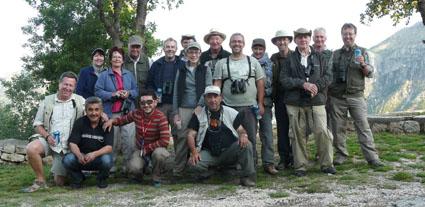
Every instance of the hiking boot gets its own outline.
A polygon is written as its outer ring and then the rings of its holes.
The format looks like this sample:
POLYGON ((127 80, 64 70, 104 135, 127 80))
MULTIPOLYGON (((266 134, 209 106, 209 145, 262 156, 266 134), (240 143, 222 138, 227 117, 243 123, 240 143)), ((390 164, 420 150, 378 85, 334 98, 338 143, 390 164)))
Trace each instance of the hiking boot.
POLYGON ((324 173, 329 174, 336 174, 336 169, 333 167, 325 167, 327 168, 323 168, 320 170, 324 173))
POLYGON ((71 183, 70 186, 71 189, 78 189, 82 188, 82 187, 81 183, 71 183))
POLYGON ((370 161, 367 163, 373 167, 382 167, 385 165, 379 160, 373 160, 371 161, 370 161))
POLYGON ((96 184, 98 188, 104 188, 108 187, 108 183, 107 183, 106 179, 101 179, 103 180, 97 180, 97 183, 96 184))
POLYGON ((304 170, 295 170, 294 175, 298 177, 302 177, 306 176, 306 171, 304 170))
POLYGON ((268 165, 264 167, 264 171, 269 174, 271 175, 275 175, 280 171, 276 170, 276 169, 274 165, 272 164, 270 165, 268 165))
POLYGON ((333 164, 336 165, 341 165, 346 161, 347 157, 343 156, 338 156, 338 154, 334 160, 333 164))
POLYGON ((28 187, 21 190, 21 192, 27 193, 31 193, 42 189, 47 189, 48 187, 46 183, 47 182, 39 181, 35 180, 32 185, 28 187))
POLYGON ((252 180, 248 177, 244 177, 240 179, 240 182, 242 186, 250 187, 254 187, 256 186, 256 182, 252 180))

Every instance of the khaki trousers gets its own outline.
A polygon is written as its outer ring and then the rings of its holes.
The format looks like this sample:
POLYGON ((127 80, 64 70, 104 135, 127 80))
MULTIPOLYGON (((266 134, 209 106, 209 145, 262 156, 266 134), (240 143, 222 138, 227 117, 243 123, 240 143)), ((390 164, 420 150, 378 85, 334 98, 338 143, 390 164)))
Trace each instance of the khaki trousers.
POLYGON ((307 130, 309 126, 313 133, 316 140, 317 150, 319 157, 319 161, 321 168, 325 168, 333 166, 333 152, 332 143, 333 137, 330 131, 327 127, 327 122, 325 105, 317 106, 302 107, 290 105, 286 105, 289 121, 289 130, 290 128, 289 136, 291 140, 294 159, 294 169, 306 171, 308 162, 307 141, 307 130), (306 123, 308 119, 309 123, 306 123))
MULTIPOLYGON (((161 176, 161 173, 165 171, 166 167, 165 169, 166 158, 170 156, 170 154, 165 148, 161 147, 155 149, 152 153, 150 157, 152 164, 152 179, 155 180, 160 180, 161 176)), ((140 155, 140 150, 135 150, 133 153, 128 166, 129 172, 132 176, 141 178, 143 175, 144 168, 147 167, 145 161, 140 155)))

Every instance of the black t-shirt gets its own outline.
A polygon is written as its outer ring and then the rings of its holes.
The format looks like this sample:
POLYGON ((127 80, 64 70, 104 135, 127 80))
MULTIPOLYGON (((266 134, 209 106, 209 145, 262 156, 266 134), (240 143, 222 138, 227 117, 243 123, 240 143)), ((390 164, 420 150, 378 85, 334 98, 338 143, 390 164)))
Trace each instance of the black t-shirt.
POLYGON ((68 140, 69 143, 73 143, 77 145, 82 153, 86 154, 91 152, 96 151, 107 145, 113 146, 113 138, 114 134, 113 132, 113 127, 110 132, 106 131, 106 133, 102 128, 103 123, 101 120, 96 128, 91 128, 90 121, 87 116, 83 116, 75 121, 71 134, 68 140))
MULTIPOLYGON (((202 149, 208 149, 212 150, 213 146, 211 146, 211 142, 214 138, 214 143, 219 142, 219 147, 226 148, 235 142, 238 138, 234 136, 232 132, 228 127, 220 123, 222 122, 221 117, 221 112, 219 111, 217 112, 211 112, 208 124, 209 124, 204 140, 202 144, 202 149)), ((199 121, 196 115, 194 113, 188 125, 188 128, 197 131, 199 130, 199 121)), ((243 120, 243 113, 238 113, 233 123, 233 128, 236 129, 240 126, 243 120)))

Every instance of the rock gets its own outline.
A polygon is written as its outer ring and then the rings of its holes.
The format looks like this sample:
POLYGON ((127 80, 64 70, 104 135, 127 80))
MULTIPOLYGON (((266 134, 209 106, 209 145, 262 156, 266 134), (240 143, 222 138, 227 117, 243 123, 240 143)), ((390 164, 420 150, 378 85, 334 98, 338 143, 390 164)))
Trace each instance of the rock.
POLYGON ((15 162, 21 162, 25 161, 25 156, 23 155, 17 154, 15 153, 11 154, 7 153, 3 153, 1 156, 1 160, 2 159, 6 161, 15 162))
POLYGON ((48 157, 44 157, 43 160, 43 164, 52 164, 53 159, 52 156, 46 156, 48 157))
POLYGON ((414 121, 405 121, 403 124, 403 129, 405 133, 419 133, 420 131, 420 126, 418 122, 414 121))
POLYGON ((15 148, 15 153, 19 154, 26 155, 26 146, 21 145, 17 145, 15 148))
POLYGON ((372 132, 375 133, 384 132, 388 130, 388 125, 386 124, 374 123, 372 126, 372 132))
POLYGON ((6 153, 14 153, 15 151, 15 145, 11 144, 6 144, 3 146, 3 150, 2 151, 6 153))
POLYGON ((396 134, 400 134, 404 132, 403 129, 403 122, 394 122, 390 123, 389 127, 389 131, 392 133, 396 134))

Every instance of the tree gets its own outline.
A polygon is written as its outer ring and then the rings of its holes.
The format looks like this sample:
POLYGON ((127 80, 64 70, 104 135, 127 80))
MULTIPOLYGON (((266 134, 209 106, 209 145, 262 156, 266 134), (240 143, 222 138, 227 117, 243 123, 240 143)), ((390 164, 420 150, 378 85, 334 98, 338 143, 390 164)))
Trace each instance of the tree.
POLYGON ((395 25, 399 23, 402 20, 407 18, 406 24, 408 23, 411 16, 415 13, 419 12, 421 15, 423 24, 425 25, 425 0, 371 0, 366 6, 366 10, 360 16, 360 21, 363 23, 367 23, 373 21, 374 18, 380 18, 389 15, 395 25))
POLYGON ((5 94, 11 99, 10 103, 2 105, 0 110, 2 123, 0 134, 2 138, 11 137, 15 138, 26 139, 33 133, 33 128, 32 126, 34 117, 37 110, 37 104, 42 96, 42 84, 37 83, 31 73, 23 72, 21 74, 13 76, 10 81, 3 80, 2 84, 6 87, 5 94))
POLYGON ((114 46, 123 46, 130 35, 139 34, 144 38, 146 55, 150 56, 154 54, 160 44, 159 40, 153 37, 156 27, 155 23, 146 21, 147 14, 158 7, 172 9, 182 4, 183 0, 82 0, 78 1, 72 0, 26 0, 29 5, 38 10, 38 15, 30 20, 28 25, 22 28, 23 32, 31 37, 24 47, 31 51, 32 55, 23 57, 23 69, 20 75, 13 77, 11 81, 2 82, 7 89, 6 94, 13 103, 3 109, 13 114, 14 120, 18 120, 17 130, 28 134, 32 133, 32 120, 35 114, 37 104, 45 93, 54 93, 58 87, 58 78, 62 72, 71 71, 78 73, 80 68, 91 63, 90 54, 93 49, 98 47, 107 48, 114 46), (36 93, 40 87, 48 90, 41 93, 36 93))

